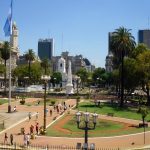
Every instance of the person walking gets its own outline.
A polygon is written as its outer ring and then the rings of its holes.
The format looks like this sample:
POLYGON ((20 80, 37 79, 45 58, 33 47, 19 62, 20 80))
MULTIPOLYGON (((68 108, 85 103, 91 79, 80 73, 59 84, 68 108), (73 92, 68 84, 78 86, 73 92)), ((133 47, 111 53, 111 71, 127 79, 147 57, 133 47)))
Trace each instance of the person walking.
POLYGON ((31 112, 29 112, 28 114, 29 122, 31 119, 31 112))
POLYGON ((50 108, 50 118, 52 115, 52 110, 50 108))
POLYGON ((8 141, 8 138, 7 133, 5 133, 4 138, 4 143, 5 145, 8 141))
POLYGON ((39 112, 37 112, 36 115, 36 120, 38 120, 39 112))
POLYGON ((33 134, 34 130, 34 126, 32 124, 30 127, 30 134, 33 134))
POLYGON ((36 128, 35 126, 36 130, 36 134, 38 135, 39 131, 39 123, 36 123, 36 128))
POLYGON ((30 134, 28 132, 27 137, 27 146, 31 145, 30 144, 30 134))
POLYGON ((27 146, 27 136, 24 132, 24 137, 23 138, 24 142, 24 146, 27 146))
POLYGON ((10 142, 12 146, 13 144, 13 134, 10 134, 10 142))

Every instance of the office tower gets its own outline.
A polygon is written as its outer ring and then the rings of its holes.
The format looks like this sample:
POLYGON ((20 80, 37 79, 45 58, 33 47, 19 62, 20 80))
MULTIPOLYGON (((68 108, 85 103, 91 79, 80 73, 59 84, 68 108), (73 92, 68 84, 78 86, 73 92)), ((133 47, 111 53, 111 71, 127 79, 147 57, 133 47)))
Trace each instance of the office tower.
POLYGON ((150 47, 150 30, 148 29, 144 30, 139 30, 138 35, 138 42, 141 43, 145 44, 149 49, 150 47))
POLYGON ((52 39, 39 39, 38 44, 38 55, 41 60, 45 59, 46 58, 50 60, 51 60, 54 52, 54 40, 52 39))

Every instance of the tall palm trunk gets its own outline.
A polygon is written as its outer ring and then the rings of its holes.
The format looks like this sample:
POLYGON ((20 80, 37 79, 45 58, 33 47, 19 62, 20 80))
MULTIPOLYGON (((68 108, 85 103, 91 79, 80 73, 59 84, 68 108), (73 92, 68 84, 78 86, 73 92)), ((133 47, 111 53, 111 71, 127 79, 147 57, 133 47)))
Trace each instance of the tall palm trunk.
POLYGON ((124 103, 124 55, 122 50, 121 63, 121 94, 120 107, 123 107, 124 103))
POLYGON ((45 76, 47 72, 47 67, 45 65, 45 76))
POLYGON ((147 84, 146 88, 147 98, 147 105, 150 106, 150 97, 149 88, 147 84))
POLYGON ((31 80, 31 61, 29 59, 29 69, 28 67, 29 75, 29 83, 31 80))

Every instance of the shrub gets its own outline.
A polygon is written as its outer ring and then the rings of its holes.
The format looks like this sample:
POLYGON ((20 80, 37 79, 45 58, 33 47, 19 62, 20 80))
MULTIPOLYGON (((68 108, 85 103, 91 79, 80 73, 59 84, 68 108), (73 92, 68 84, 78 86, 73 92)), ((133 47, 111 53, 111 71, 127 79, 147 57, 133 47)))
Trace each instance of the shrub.
POLYGON ((22 96, 21 101, 20 99, 20 104, 23 105, 25 104, 25 97, 22 96))
POLYGON ((51 104, 52 106, 55 105, 56 101, 55 100, 51 100, 51 104))

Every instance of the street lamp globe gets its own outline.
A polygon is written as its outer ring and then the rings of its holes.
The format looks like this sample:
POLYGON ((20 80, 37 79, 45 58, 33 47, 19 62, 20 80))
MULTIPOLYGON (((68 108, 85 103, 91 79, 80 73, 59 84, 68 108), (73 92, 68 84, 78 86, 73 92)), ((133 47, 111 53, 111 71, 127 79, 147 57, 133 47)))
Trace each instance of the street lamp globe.
POLYGON ((84 118, 85 122, 87 122, 88 124, 89 120, 89 112, 85 112, 84 114, 84 118))
POLYGON ((91 116, 93 116, 93 123, 96 124, 98 116, 99 115, 95 113, 91 116))
POLYGON ((80 123, 81 119, 81 114, 82 113, 78 112, 76 114, 77 123, 80 123))

